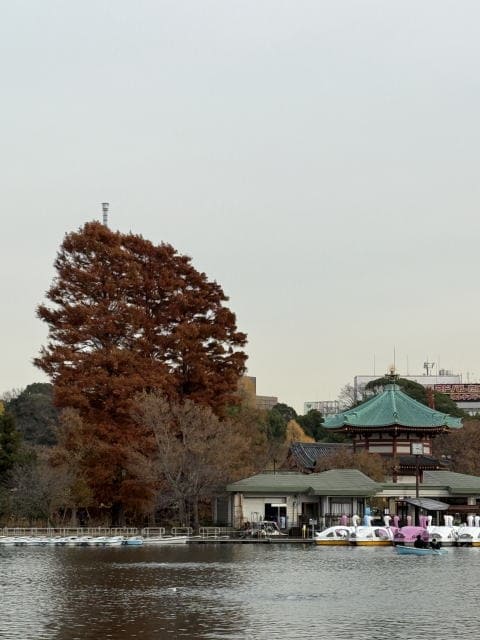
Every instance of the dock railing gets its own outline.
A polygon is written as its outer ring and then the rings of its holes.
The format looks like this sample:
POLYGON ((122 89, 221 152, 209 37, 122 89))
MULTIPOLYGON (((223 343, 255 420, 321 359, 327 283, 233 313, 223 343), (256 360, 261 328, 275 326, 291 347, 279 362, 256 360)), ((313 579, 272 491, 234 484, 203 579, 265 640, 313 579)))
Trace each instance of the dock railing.
POLYGON ((208 527, 199 527, 199 536, 204 539, 227 538, 235 537, 235 530, 231 527, 217 527, 212 526, 208 527))
POLYGON ((138 528, 134 527, 48 527, 44 528, 34 527, 5 527, 0 530, 0 536, 27 537, 57 537, 80 536, 92 536, 96 537, 103 536, 133 536, 138 534, 138 528))

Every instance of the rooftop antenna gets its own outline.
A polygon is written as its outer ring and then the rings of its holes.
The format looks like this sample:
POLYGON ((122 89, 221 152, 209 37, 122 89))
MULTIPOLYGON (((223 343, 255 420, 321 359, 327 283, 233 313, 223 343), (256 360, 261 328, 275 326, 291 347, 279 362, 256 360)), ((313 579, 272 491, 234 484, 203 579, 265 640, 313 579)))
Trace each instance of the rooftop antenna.
POLYGON ((108 218, 109 204, 108 202, 104 202, 102 203, 103 221, 103 225, 107 227, 108 227, 108 218))
POLYGON ((435 363, 433 362, 429 362, 427 356, 427 361, 424 362, 423 367, 426 371, 426 375, 429 376, 431 371, 433 370, 435 363))

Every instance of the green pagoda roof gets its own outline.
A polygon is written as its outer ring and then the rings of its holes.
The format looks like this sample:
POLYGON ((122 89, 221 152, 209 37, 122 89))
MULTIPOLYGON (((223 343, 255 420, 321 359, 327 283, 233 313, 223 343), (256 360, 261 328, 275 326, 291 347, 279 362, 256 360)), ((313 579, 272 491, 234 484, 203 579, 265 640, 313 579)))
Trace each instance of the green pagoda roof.
POLYGON ((378 427, 395 426, 431 428, 448 427, 454 429, 462 427, 461 419, 433 410, 402 392, 399 386, 395 384, 389 384, 385 386, 384 391, 362 404, 346 411, 328 417, 323 424, 324 428, 337 429, 344 427, 378 427))

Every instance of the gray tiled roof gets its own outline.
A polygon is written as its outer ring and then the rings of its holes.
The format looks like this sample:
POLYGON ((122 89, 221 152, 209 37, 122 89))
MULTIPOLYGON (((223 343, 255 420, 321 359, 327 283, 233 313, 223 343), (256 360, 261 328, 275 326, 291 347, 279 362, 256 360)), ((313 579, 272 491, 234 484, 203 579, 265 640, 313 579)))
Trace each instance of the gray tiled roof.
POLYGON ((480 495, 480 477, 441 470, 434 471, 424 471, 423 476, 423 485, 429 485, 444 486, 448 488, 450 494, 476 494, 480 495))
POLYGON ((307 475, 296 472, 261 473, 251 477, 227 485, 227 491, 232 492, 267 493, 279 493, 283 492, 290 493, 310 493, 314 495, 327 495, 370 496, 381 490, 381 485, 377 483, 361 472, 355 469, 335 469, 307 475))
POLYGON ((334 443, 316 442, 312 443, 298 442, 294 442, 290 445, 289 454, 289 459, 297 464, 297 466, 309 470, 313 470, 318 459, 330 455, 343 448, 352 448, 351 444, 347 443, 334 443))

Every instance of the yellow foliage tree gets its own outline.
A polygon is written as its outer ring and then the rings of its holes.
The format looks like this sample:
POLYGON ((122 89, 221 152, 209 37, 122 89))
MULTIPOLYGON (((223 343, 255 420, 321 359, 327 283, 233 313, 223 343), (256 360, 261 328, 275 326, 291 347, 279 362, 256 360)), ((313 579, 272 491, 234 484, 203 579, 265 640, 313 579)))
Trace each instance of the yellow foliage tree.
POLYGON ((314 438, 313 438, 306 434, 302 427, 293 419, 287 423, 286 432, 286 437, 285 439, 287 444, 290 444, 294 442, 298 442, 311 443, 315 442, 314 438))

